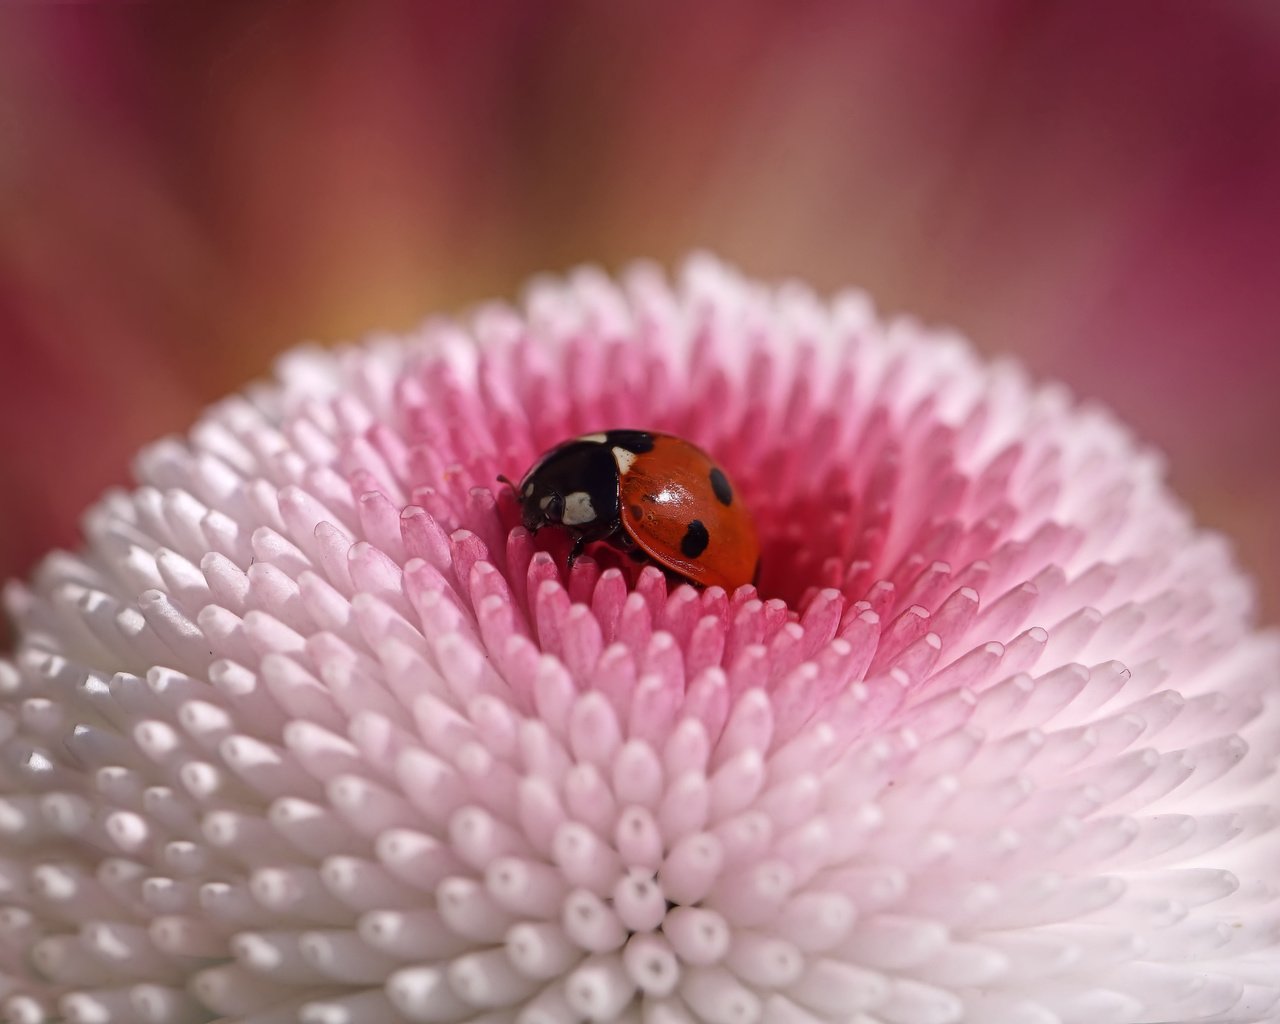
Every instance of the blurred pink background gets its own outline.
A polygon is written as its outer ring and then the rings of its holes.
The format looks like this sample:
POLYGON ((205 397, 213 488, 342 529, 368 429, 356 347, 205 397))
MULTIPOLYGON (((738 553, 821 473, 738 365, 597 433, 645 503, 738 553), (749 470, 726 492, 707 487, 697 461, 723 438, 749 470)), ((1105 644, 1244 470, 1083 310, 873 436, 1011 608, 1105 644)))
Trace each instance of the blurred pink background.
POLYGON ((1169 455, 1173 483, 1206 524, 1228 532, 1260 582, 1267 618, 1280 615, 1280 15, 1275 0, 987 2, 639 3, 620 3, 65 5, 4 7, 0 20, 0 577, 25 573, 48 546, 74 544, 79 513, 106 486, 127 480, 128 458, 147 439, 187 427, 201 406, 266 371, 277 352, 301 339, 338 340, 514 290, 528 274, 592 259, 613 267, 638 254, 672 262, 691 247, 710 247, 756 275, 800 274, 826 290, 853 282, 872 291, 882 307, 960 326, 986 352, 1016 354, 1034 370, 1107 402, 1169 455))

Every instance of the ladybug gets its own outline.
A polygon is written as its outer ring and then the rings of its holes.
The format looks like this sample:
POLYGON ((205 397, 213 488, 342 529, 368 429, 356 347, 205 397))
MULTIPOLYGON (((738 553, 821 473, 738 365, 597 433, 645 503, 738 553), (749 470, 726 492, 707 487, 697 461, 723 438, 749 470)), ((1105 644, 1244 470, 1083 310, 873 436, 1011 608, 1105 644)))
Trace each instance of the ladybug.
POLYGON ((517 486, 511 485, 521 506, 523 526, 532 533, 548 526, 562 527, 573 537, 569 566, 587 544, 601 540, 639 561, 652 561, 669 572, 699 586, 719 586, 729 591, 755 580, 760 560, 754 524, 723 470, 703 450, 673 435, 637 430, 611 430, 582 436, 562 443, 541 456, 517 486))

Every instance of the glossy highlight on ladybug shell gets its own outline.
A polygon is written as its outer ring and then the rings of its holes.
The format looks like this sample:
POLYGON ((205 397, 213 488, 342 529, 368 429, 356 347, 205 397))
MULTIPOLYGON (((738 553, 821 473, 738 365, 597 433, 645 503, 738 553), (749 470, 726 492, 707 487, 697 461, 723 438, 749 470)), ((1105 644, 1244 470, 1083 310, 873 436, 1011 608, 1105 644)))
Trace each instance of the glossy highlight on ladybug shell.
POLYGON ((754 523, 724 470, 701 448, 672 435, 626 428, 590 433, 565 442, 544 453, 514 487, 524 527, 534 534, 546 527, 562 528, 573 537, 570 564, 589 543, 602 542, 701 586, 720 586, 727 590, 755 581, 760 553, 754 523))

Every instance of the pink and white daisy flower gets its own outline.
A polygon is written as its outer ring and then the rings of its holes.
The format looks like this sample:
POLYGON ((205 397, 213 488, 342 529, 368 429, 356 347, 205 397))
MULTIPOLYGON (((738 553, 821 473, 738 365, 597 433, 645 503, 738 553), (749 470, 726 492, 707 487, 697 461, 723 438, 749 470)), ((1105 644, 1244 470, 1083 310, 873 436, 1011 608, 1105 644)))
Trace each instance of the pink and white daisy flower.
POLYGON ((1197 531, 1161 483, 1161 464, 1104 411, 1028 383, 1015 365, 982 363, 959 337, 879 319, 858 293, 820 302, 800 286, 762 287, 702 258, 671 287, 652 267, 635 267, 617 283, 591 269, 533 285, 521 310, 500 306, 335 352, 301 349, 283 360, 278 380, 214 407, 185 440, 162 441, 139 456, 137 489, 110 495, 86 517, 86 550, 50 556, 30 587, 10 590, 20 645, 1 669, 0 1003, 11 1022, 396 1022, 727 1024, 1032 1024, 1280 1021, 1279 649, 1251 623, 1251 591, 1219 538, 1197 531), (528 536, 495 476, 520 474, 541 450, 575 434, 622 426, 671 431, 716 454, 754 513, 764 546, 760 589, 700 591, 585 557, 566 574, 555 538, 528 536))

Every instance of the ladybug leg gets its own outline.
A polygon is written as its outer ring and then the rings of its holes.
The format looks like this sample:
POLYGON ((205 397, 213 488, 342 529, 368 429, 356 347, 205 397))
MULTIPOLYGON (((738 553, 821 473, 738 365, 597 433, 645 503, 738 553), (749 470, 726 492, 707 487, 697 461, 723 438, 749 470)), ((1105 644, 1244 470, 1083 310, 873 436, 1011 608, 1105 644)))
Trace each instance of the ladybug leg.
POLYGON ((638 547, 635 541, 625 530, 618 528, 607 540, 626 554, 631 561, 638 564, 648 564, 651 560, 644 550, 638 547))
POLYGON ((587 544, 587 537, 580 533, 575 535, 572 547, 567 558, 566 567, 571 569, 587 544))
POLYGON ((668 591, 672 590, 680 586, 688 586, 697 591, 704 590, 704 585, 696 581, 687 578, 678 573, 660 566, 667 581, 668 591))

